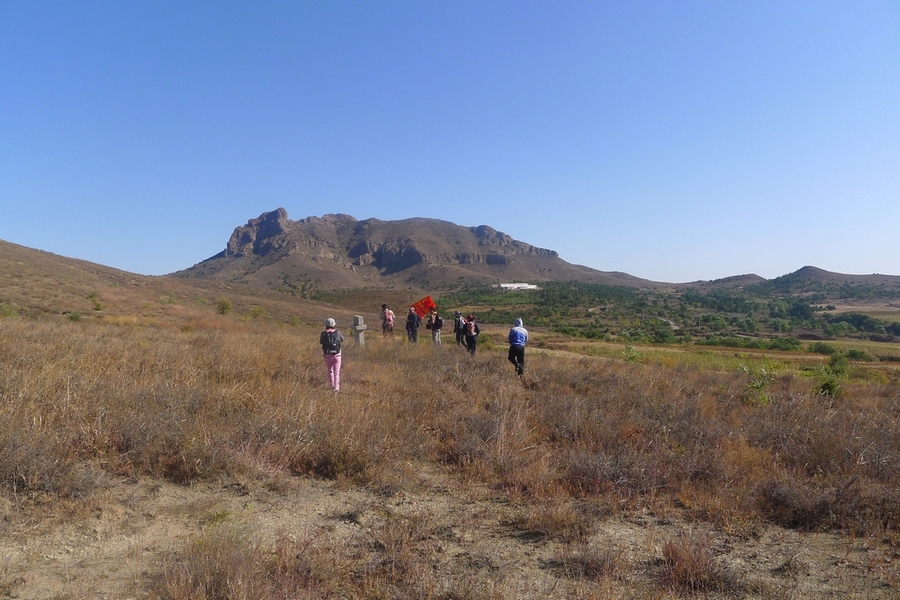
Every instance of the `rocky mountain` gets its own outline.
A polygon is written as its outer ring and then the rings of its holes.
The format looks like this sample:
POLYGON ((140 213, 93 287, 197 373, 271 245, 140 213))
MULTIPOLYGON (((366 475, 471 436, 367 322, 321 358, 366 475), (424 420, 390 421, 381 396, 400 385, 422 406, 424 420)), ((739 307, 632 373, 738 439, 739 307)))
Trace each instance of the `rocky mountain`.
POLYGON ((470 282, 495 283, 521 281, 575 281, 653 288, 663 285, 618 272, 604 272, 563 261, 554 250, 535 247, 485 225, 467 227, 436 219, 416 218, 393 221, 374 219, 358 220, 350 215, 336 214, 291 221, 283 208, 265 213, 235 229, 222 252, 174 275, 187 278, 200 278, 253 283, 284 290, 308 287, 337 289, 398 286, 432 290, 448 289, 470 282))

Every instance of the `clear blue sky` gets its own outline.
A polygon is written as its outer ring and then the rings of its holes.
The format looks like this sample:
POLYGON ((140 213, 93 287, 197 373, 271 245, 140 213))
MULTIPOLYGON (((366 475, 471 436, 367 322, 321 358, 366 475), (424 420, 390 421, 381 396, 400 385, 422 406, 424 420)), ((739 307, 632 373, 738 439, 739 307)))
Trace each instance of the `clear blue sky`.
POLYGON ((749 273, 775 278, 809 264, 837 272, 900 274, 900 3, 895 0, 505 1, 104 1, 0 0, 0 239, 142 274, 163 274, 186 268, 222 250, 234 228, 268 210, 285 207, 291 219, 341 212, 363 219, 439 218, 468 226, 487 224, 517 239, 556 251, 569 262, 661 281, 679 282, 749 273))

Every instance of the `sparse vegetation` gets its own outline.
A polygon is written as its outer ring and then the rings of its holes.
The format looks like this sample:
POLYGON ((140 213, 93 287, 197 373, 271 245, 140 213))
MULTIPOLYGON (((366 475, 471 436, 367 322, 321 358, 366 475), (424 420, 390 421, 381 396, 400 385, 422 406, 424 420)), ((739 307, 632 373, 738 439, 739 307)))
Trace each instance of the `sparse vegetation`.
MULTIPOLYGON (((469 287, 444 296, 438 302, 441 309, 456 306, 472 307, 486 323, 506 323, 521 315, 531 325, 548 327, 567 335, 599 340, 660 344, 685 343, 770 350, 796 351, 803 347, 797 333, 823 336, 829 339, 846 338, 895 341, 900 334, 900 324, 856 312, 824 313, 815 309, 808 298, 789 295, 793 289, 756 284, 741 290, 686 288, 677 292, 644 290, 628 287, 569 282, 543 282, 539 291, 511 291, 485 286, 469 287)), ((850 288, 827 289, 837 294, 850 288)))
MULTIPOLYGON (((364 348, 347 343, 341 394, 328 391, 317 339, 324 310, 349 324, 354 306, 376 306, 370 296, 342 296, 340 307, 320 305, 284 294, 249 291, 235 284, 109 280, 66 272, 46 277, 46 287, 12 276, 0 308, 0 524, 6 541, 0 552, 0 594, 36 597, 93 597, 106 585, 108 598, 430 598, 434 599, 748 597, 896 597, 900 584, 896 555, 900 540, 900 375, 896 345, 852 338, 801 344, 784 330, 810 325, 802 306, 764 306, 732 294, 714 299, 746 314, 696 318, 713 311, 660 296, 560 285, 549 307, 512 291, 495 306, 503 327, 490 325, 490 309, 450 297, 438 299, 444 309, 469 306, 487 325, 474 359, 450 343, 438 348, 370 335, 364 348), (574 335, 564 334, 548 312, 546 326, 533 322, 527 375, 517 378, 504 357, 505 318, 523 315, 529 301, 536 317, 566 304, 574 335), (165 546, 153 546, 135 534, 129 552, 115 554, 115 567, 99 574, 94 561, 71 559, 79 544, 129 537, 137 519, 165 521, 165 546), (178 516, 153 495, 163 488, 188 497, 177 540, 168 531, 178 516), (73 532, 55 556, 37 551, 34 539, 66 524, 73 532), (45 594, 36 573, 63 580, 66 587, 45 594), (103 531, 106 521, 122 513, 129 533, 103 531), (763 341, 707 346, 707 328, 719 338, 763 341), (654 343, 654 326, 676 336, 670 345, 654 343), (830 542, 828 548, 786 548, 785 538, 797 545, 830 542), (616 306, 630 303, 644 315, 638 319, 616 306), (90 312, 102 295, 103 314, 90 312), (116 583, 119 569, 131 578, 116 583)), ((396 289, 386 300, 400 307, 413 292, 396 289)), ((857 329, 865 320, 842 321, 857 329)))
MULTIPOLYGON (((767 523, 804 531, 846 532, 895 545, 900 544, 900 471, 893 457, 900 455, 900 427, 896 412, 897 380, 876 386, 846 378, 839 403, 813 393, 801 377, 762 363, 729 372, 632 360, 628 351, 615 358, 531 355, 532 366, 523 385, 506 367, 501 351, 484 350, 474 359, 452 347, 438 349, 377 338, 364 348, 346 349, 345 390, 339 398, 324 393, 323 372, 312 332, 259 320, 253 325, 177 328, 92 323, 74 328, 61 321, 30 321, 16 317, 4 319, 0 333, 4 370, 0 385, 0 480, 6 495, 26 504, 48 497, 76 503, 91 499, 112 478, 159 478, 180 484, 229 479, 263 479, 294 474, 386 490, 410 489, 407 464, 427 464, 468 485, 496 488, 515 511, 509 522, 526 539, 561 544, 557 561, 547 567, 579 585, 617 586, 635 566, 618 551, 597 549, 597 528, 611 515, 657 513, 744 535, 767 523)), ((318 597, 342 589, 352 597, 460 597, 453 578, 434 580, 427 565, 438 556, 441 534, 427 515, 391 515, 345 549, 316 546, 303 551, 284 538, 273 545, 227 529, 228 512, 204 518, 213 530, 190 539, 151 580, 152 597, 277 597, 281 594, 318 597), (356 576, 338 586, 349 571, 356 576)), ((681 593, 721 593, 741 584, 719 567, 719 551, 704 537, 675 537, 663 545, 664 564, 655 585, 681 593)), ((834 355, 829 370, 846 374, 846 356, 834 355)), ((475 580, 475 589, 490 590, 489 570, 475 580)), ((654 597, 652 584, 639 597, 654 597)))

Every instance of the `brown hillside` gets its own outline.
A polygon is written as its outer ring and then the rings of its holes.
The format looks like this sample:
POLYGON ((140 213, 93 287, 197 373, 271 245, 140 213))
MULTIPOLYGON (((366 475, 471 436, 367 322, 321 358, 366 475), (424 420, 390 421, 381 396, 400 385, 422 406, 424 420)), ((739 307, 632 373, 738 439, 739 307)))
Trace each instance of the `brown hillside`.
POLYGON ((435 219, 417 218, 394 221, 371 219, 360 221, 349 215, 337 214, 291 221, 284 209, 279 208, 236 228, 221 253, 173 275, 180 277, 251 283, 285 291, 309 288, 342 289, 366 287, 401 287, 419 290, 451 289, 467 282, 494 283, 518 281, 576 281, 640 287, 659 287, 656 283, 619 272, 604 272, 563 261, 555 251, 536 247, 517 240, 488 226, 466 227, 435 219))
POLYGON ((352 314, 350 310, 336 312, 329 305, 293 297, 247 284, 208 280, 189 280, 168 276, 154 277, 135 274, 81 260, 68 258, 0 240, 0 311, 23 314, 35 318, 64 315, 74 319, 126 320, 130 322, 159 323, 176 323, 183 326, 217 316, 217 302, 227 300, 231 306, 230 315, 271 319, 282 322, 311 323, 317 326, 326 313, 348 323, 352 314))

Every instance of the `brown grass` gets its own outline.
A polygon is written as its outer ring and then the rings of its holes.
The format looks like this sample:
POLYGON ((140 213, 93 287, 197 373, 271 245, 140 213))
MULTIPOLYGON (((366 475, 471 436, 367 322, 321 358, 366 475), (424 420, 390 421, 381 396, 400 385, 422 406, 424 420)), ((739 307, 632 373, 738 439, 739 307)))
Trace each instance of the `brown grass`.
POLYGON ((722 591, 732 587, 729 576, 717 564, 709 536, 689 532, 667 541, 662 547, 663 561, 663 577, 665 582, 675 590, 692 594, 713 591, 722 591))
MULTIPOLYGON (((413 344, 371 336, 363 349, 347 344, 342 393, 329 391, 314 329, 216 316, 212 305, 174 325, 147 325, 138 320, 0 318, 0 485, 16 507, 46 499, 87 500, 111 478, 162 478, 182 485, 231 477, 262 481, 284 473, 348 482, 390 492, 414 485, 408 474, 419 463, 451 473, 465 490, 467 482, 500 490, 518 514, 511 522, 519 535, 566 544, 559 563, 568 576, 592 582, 618 580, 630 567, 620 548, 599 548, 589 540, 598 523, 614 514, 683 515, 723 530, 752 536, 755 524, 769 523, 804 531, 839 531, 898 544, 900 524, 900 389, 895 382, 847 381, 840 399, 814 395, 809 379, 783 375, 766 386, 767 403, 746 403, 747 374, 601 358, 530 354, 529 373, 519 381, 500 351, 483 350, 474 359, 450 345, 413 344)), ((301 541, 280 539, 273 548, 239 531, 215 529, 204 532, 166 560, 151 583, 149 597, 182 598, 336 597, 401 598, 491 598, 504 594, 457 571, 439 575, 428 567, 440 552, 442 535, 424 514, 387 514, 345 549, 335 549, 314 537, 301 541)), ((728 591, 735 582, 721 573, 708 537, 684 536, 665 542, 660 589, 683 593, 728 591)))

